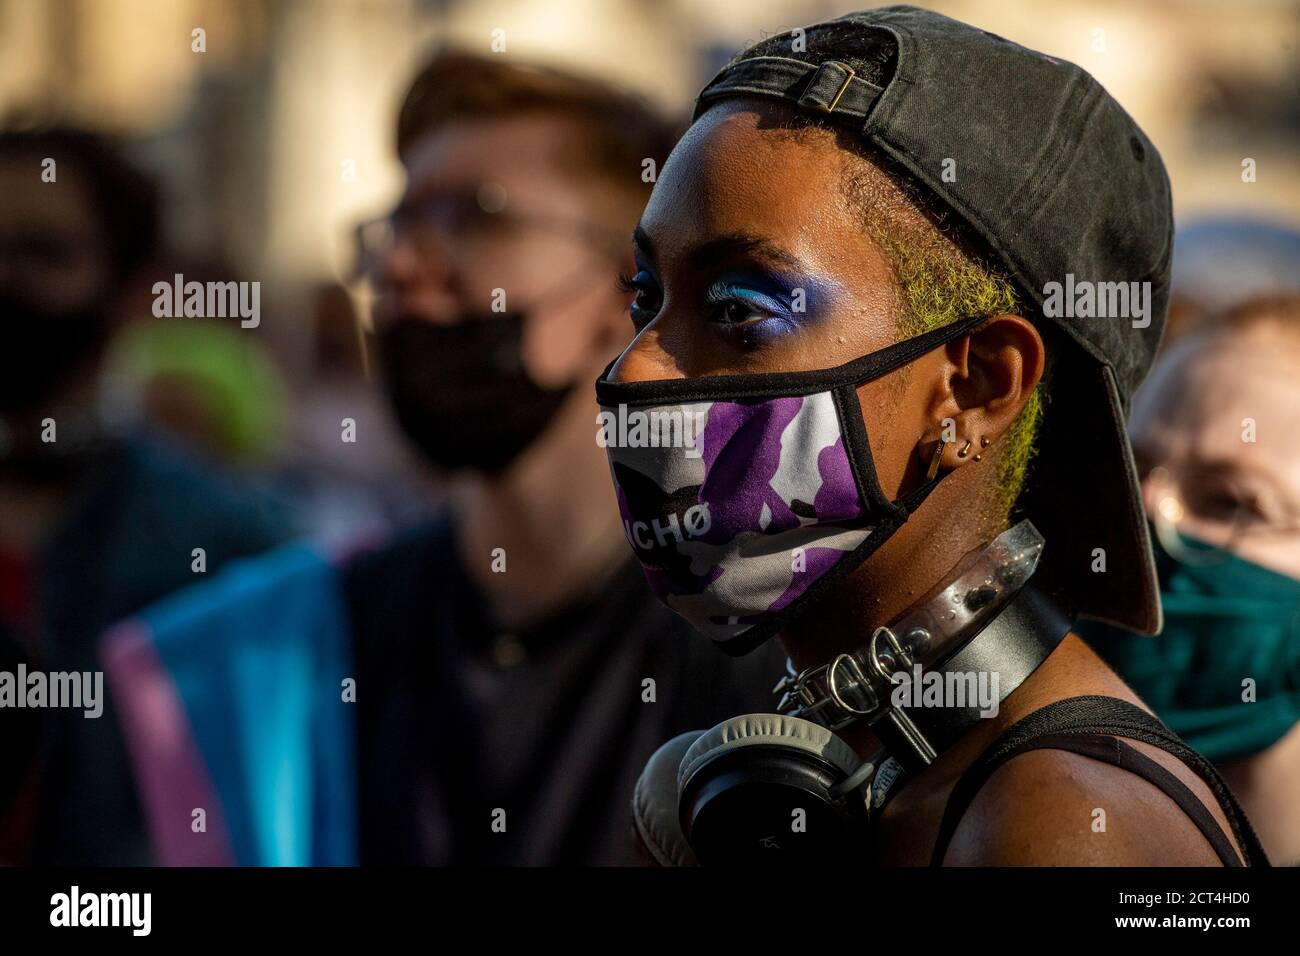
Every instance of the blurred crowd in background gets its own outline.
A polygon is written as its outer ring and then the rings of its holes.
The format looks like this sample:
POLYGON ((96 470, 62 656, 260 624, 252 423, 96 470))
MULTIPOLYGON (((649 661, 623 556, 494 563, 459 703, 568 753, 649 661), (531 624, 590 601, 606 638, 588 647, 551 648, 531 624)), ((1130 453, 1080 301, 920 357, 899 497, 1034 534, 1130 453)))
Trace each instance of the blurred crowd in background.
MULTIPOLYGON (((265 0, 0 0, 0 109, 8 130, 57 124, 111 137, 124 156, 146 174, 157 213, 155 246, 141 275, 260 281, 264 321, 233 336, 209 323, 149 322, 147 283, 120 304, 123 329, 109 367, 117 386, 104 394, 122 414, 139 414, 223 461, 258 470, 289 468, 309 458, 318 497, 307 520, 314 532, 342 533, 359 524, 385 526, 407 515, 420 496, 394 476, 422 485, 403 447, 381 431, 383 410, 365 402, 367 289, 354 282, 356 223, 387 211, 402 188, 393 121, 406 84, 429 49, 444 44, 520 62, 568 66, 639 93, 684 122, 694 93, 733 53, 759 37, 841 12, 826 0, 757 0, 744 4, 583 0, 558 3, 523 0, 331 0, 314 4, 265 0), (365 457, 338 453, 338 407, 350 408, 372 443, 365 457)), ((1146 4, 1014 1, 1002 3, 949 2, 933 8, 1081 64, 1101 80, 1158 144, 1171 173, 1178 220, 1189 227, 1208 217, 1255 217, 1285 226, 1300 219, 1300 97, 1294 70, 1300 15, 1292 2, 1163 2, 1146 4)), ((1200 261, 1181 270, 1180 282, 1196 285, 1199 305, 1217 306, 1262 267, 1220 267, 1211 277, 1200 261)))
MULTIPOLYGON (((560 66, 645 98, 672 129, 685 128, 694 94, 739 48, 766 35, 847 11, 829 0, 309 0, 0 0, 0 578, 1 670, 39 657, 50 670, 98 670, 100 637, 112 627, 229 561, 306 539, 330 554, 375 544, 434 516, 447 490, 395 422, 378 379, 360 225, 393 210, 405 186, 397 117, 412 78, 439 48, 512 63, 560 66), (187 282, 260 282, 260 320, 158 317, 153 286, 179 275, 187 282), (57 408, 57 453, 20 409, 57 408), (41 162, 58 156, 58 192, 40 188, 41 162)), ((1218 328, 1252 329, 1263 352, 1300 358, 1268 336, 1294 336, 1300 325, 1300 4, 1275 0, 1169 0, 1139 4, 1102 0, 954 2, 928 6, 1078 64, 1098 77, 1158 145, 1170 172, 1179 227, 1168 349, 1183 339, 1174 382, 1214 382, 1202 345, 1218 328)), ((135 862, 159 858, 157 830, 151 854, 113 823, 137 814, 114 724, 59 715, 71 730, 45 755, 38 789, 25 758, 0 766, 0 860, 135 862)), ((1246 546, 1245 555, 1284 576, 1300 579, 1300 514, 1267 516, 1274 544, 1246 546)), ((1212 540, 1218 532, 1196 527, 1187 485, 1163 516, 1212 540)), ((1296 442, 1280 440, 1275 459, 1282 485, 1300 482, 1296 442)), ((1243 504, 1222 493, 1216 520, 1238 542, 1243 504)), ((318 856, 267 857, 239 852, 236 861, 321 862, 318 856)), ((519 649, 498 639, 489 652, 505 667, 519 649)), ((616 224, 620 242, 636 220, 616 224)))

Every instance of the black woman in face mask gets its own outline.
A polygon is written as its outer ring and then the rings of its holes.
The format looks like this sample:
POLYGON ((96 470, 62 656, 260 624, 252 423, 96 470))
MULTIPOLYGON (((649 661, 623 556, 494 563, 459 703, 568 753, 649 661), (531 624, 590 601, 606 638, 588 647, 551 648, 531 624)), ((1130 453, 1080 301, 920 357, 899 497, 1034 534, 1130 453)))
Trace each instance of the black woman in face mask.
POLYGON ((559 71, 447 51, 434 58, 416 78, 399 115, 398 145, 408 184, 395 212, 358 230, 362 266, 373 284, 376 361, 398 423, 447 487, 450 505, 437 521, 352 564, 347 578, 362 684, 376 689, 359 697, 361 862, 538 864, 634 862, 626 812, 639 769, 663 736, 763 701, 778 660, 731 663, 682 639, 683 624, 655 603, 622 544, 590 384, 623 342, 627 303, 616 276, 631 267, 625 243, 672 139, 672 129, 636 99, 559 71))
POLYGON ((1300 296, 1256 297, 1198 325, 1163 352, 1134 401, 1130 432, 1154 533, 1165 625, 1158 638, 1145 640, 1111 627, 1092 626, 1084 635, 1180 736, 1216 763, 1250 815, 1271 858, 1279 864, 1300 865, 1300 817, 1293 798, 1300 789, 1300 459, 1294 439, 1300 424, 1300 296))
POLYGON ((701 92, 693 124, 671 154, 636 231, 632 342, 596 385, 610 420, 610 458, 626 535, 657 595, 727 653, 745 654, 777 635, 792 660, 780 715, 748 715, 667 743, 647 767, 635 820, 649 853, 662 864, 786 850, 904 865, 1236 865, 1266 861, 1248 822, 1214 770, 1148 714, 1135 695, 1071 630, 1078 615, 1118 621, 1149 634, 1161 626, 1154 571, 1123 421, 1124 404, 1154 355, 1168 297, 1169 186, 1156 150, 1121 108, 1083 71, 925 10, 890 6, 770 38, 743 52, 701 92), (979 716, 947 691, 922 699, 881 695, 915 677, 1002 679, 979 716), (633 414, 693 417, 702 442, 688 450, 647 446, 624 424, 633 414), (844 836, 818 845, 812 819, 844 836))

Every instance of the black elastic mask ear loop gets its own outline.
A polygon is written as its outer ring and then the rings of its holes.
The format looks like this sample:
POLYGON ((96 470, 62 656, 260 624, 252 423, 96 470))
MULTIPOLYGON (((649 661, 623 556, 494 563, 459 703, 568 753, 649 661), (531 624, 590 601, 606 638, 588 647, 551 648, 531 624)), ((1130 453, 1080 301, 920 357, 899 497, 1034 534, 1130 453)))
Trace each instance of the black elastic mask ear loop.
MULTIPOLYGON (((891 501, 881 488, 856 390, 859 386, 873 381, 937 348, 968 334, 983 321, 983 317, 970 317, 889 347, 874 354, 888 357, 871 375, 854 384, 835 387, 833 394, 849 459, 861 497, 871 512, 889 516, 891 524, 885 536, 893 534, 924 501, 949 471, 925 478, 919 486, 891 501)), ((873 356, 861 360, 866 364, 873 356)))

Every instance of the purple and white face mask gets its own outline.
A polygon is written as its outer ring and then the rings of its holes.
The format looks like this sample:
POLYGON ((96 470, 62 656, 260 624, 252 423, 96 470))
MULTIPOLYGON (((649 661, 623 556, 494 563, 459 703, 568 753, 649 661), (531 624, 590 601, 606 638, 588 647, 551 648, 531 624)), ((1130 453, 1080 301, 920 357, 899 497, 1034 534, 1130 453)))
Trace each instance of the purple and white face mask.
POLYGON ((974 329, 983 317, 973 317, 910 339, 836 368, 803 373, 774 373, 628 383, 609 382, 609 368, 595 384, 601 411, 598 439, 607 449, 625 532, 656 596, 732 655, 751 652, 835 580, 856 567, 890 537, 940 480, 939 475, 892 503, 879 486, 855 389, 974 329))

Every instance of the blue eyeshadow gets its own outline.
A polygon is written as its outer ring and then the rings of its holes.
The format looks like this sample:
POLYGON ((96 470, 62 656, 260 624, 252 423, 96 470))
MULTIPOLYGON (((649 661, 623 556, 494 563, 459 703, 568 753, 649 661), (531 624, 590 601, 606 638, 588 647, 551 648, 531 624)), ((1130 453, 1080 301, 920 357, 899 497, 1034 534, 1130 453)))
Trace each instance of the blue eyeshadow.
POLYGON ((835 299, 836 284, 804 276, 783 274, 761 270, 745 270, 727 273, 709 286, 705 293, 705 301, 712 304, 735 302, 754 309, 757 313, 767 316, 740 323, 716 323, 746 340, 764 340, 795 330, 807 321, 818 318, 822 310, 835 299))

